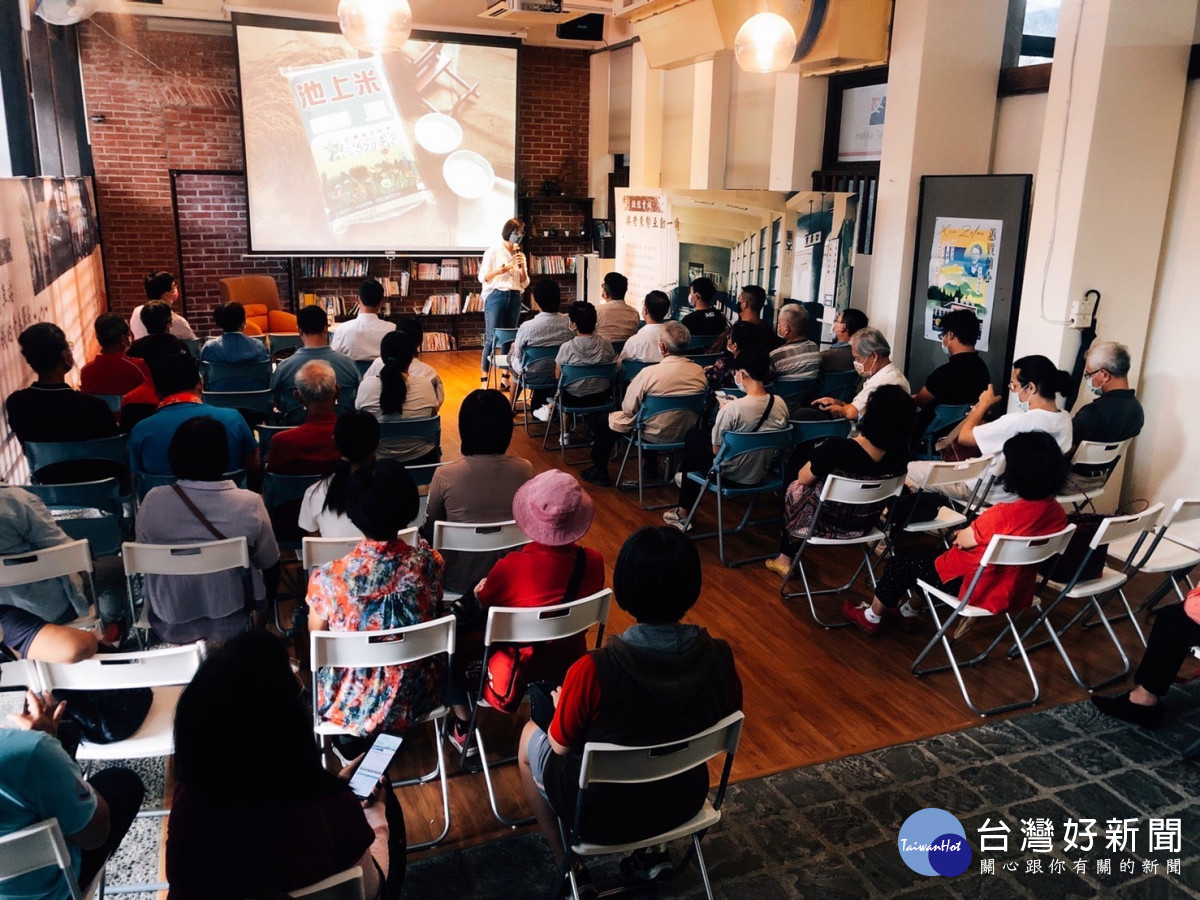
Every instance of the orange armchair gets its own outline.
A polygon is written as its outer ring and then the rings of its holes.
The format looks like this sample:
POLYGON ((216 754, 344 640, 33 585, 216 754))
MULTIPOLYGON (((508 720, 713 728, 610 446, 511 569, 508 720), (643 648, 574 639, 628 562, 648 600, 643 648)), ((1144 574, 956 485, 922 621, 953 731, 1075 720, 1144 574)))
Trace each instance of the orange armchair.
POLYGON ((249 334, 276 333, 297 333, 296 316, 282 310, 277 283, 273 277, 264 275, 244 275, 219 278, 219 289, 222 302, 239 302, 245 307, 247 318, 245 332, 249 334))

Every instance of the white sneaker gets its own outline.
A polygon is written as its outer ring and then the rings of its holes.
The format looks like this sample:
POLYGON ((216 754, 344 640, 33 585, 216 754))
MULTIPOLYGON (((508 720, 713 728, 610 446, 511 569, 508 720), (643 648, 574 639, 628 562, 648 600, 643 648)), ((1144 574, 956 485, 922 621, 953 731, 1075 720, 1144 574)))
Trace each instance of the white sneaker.
POLYGON ((679 515, 677 508, 672 507, 663 513, 663 522, 685 533, 691 529, 690 524, 686 524, 686 516, 679 515))
POLYGON ((548 403, 533 411, 532 416, 539 421, 545 423, 549 423, 553 414, 553 403, 548 403))

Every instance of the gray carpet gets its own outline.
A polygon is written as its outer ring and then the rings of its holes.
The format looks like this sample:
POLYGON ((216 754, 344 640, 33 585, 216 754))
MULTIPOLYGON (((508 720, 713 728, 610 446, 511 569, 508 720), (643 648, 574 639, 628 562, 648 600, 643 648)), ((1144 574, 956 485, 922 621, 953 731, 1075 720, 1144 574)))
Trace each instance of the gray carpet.
MULTIPOLYGON (((730 898, 991 897, 1036 896, 1040 899, 1105 896, 1149 898, 1200 897, 1200 808, 1192 801, 1200 795, 1200 762, 1183 762, 1180 752, 1200 737, 1200 683, 1171 691, 1168 724, 1152 733, 1100 716, 1087 701, 745 782, 730 788, 722 822, 703 842, 716 895, 730 898), (950 879, 930 878, 908 870, 896 850, 899 827, 910 814, 925 807, 941 807, 960 818, 976 856, 964 874, 950 879), (1010 827, 1009 853, 986 854, 995 861, 995 874, 980 874, 978 827, 999 817, 1010 827), (1096 846, 1089 852, 1061 853, 1063 823, 1070 817, 1096 819, 1096 846), (1150 817, 1181 819, 1180 853, 1148 852, 1148 830, 1150 817), (1021 819, 1049 818, 1055 827, 1052 853, 1021 852, 1021 819), (1105 821, 1116 818, 1137 818, 1139 831, 1134 852, 1112 853, 1105 848, 1105 821), (1097 874, 1097 861, 1111 859, 1111 874, 1097 874), (1180 859, 1180 874, 1167 874, 1168 859, 1180 859), (1041 862, 1041 873, 1029 872, 1030 862, 1041 862), (1084 875, 1074 869, 1078 859, 1086 861, 1084 875)), ((527 834, 466 850, 452 851, 409 865, 405 897, 491 898, 548 896, 556 874, 549 849, 539 834, 527 834)), ((155 880, 161 824, 152 819, 139 821, 109 866, 109 884, 155 880)), ((671 882, 641 892, 643 897, 666 898, 703 896, 699 875, 693 865, 671 882)), ((601 890, 619 884, 617 858, 608 856, 589 866, 601 890)), ((160 802, 161 766, 137 764, 149 784, 147 804, 160 802)))

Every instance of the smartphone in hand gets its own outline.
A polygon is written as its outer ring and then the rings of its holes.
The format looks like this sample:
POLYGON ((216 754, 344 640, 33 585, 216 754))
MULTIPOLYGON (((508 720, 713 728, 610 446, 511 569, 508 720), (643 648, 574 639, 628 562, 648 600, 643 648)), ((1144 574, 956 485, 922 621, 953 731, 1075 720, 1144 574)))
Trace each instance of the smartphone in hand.
POLYGON ((403 736, 386 733, 378 734, 348 784, 351 790, 361 801, 367 799, 386 772, 390 763, 403 741, 403 736))

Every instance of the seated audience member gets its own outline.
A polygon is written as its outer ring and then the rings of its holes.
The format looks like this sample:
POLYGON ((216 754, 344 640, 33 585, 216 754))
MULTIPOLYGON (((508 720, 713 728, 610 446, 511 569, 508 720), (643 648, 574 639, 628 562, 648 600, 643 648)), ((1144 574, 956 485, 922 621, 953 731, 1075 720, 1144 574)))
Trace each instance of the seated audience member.
POLYGON ((754 322, 736 321, 724 338, 725 346, 719 358, 711 365, 705 368, 709 388, 715 390, 735 387, 734 376, 736 369, 736 360, 739 354, 748 348, 761 346, 762 331, 754 322))
POLYGON ((1073 419, 1073 441, 1117 442, 1136 437, 1144 425, 1144 413, 1129 384, 1128 378, 1131 362, 1128 349, 1119 343, 1107 341, 1091 346, 1086 358, 1085 383, 1095 398, 1089 403, 1079 408, 1073 419))
POLYGON ((143 335, 135 340, 126 352, 129 357, 141 359, 150 367, 157 358, 164 356, 190 355, 183 340, 170 333, 171 319, 170 306, 163 301, 155 300, 141 306, 139 316, 143 326, 143 335))
MULTIPOLYGON (((575 301, 568 309, 568 318, 576 336, 559 347, 555 360, 555 377, 561 378, 563 365, 579 366, 608 364, 616 362, 616 355, 610 342, 596 333, 597 308, 586 301, 575 301)), ((569 403, 584 405, 601 402, 606 398, 611 399, 612 382, 601 378, 585 378, 571 385, 564 400, 569 403)), ((554 405, 552 401, 534 410, 533 415, 540 421, 549 422, 553 415, 554 405)))
MULTIPOLYGON (((528 608, 550 606, 586 597, 603 589, 605 580, 603 558, 598 551, 578 545, 593 523, 594 502, 572 475, 553 468, 530 479, 517 490, 513 502, 513 519, 532 542, 500 559, 475 587, 474 598, 484 616, 492 606, 528 608)), ((489 681, 501 695, 507 690, 509 674, 516 684, 512 695, 519 701, 523 685, 536 680, 560 680, 572 663, 586 652, 586 636, 582 634, 533 646, 531 655, 511 674, 490 665, 489 681)), ((450 741, 461 751, 465 745, 468 713, 462 690, 475 691, 478 682, 460 683, 454 695, 454 721, 447 731, 450 741)), ((456 667, 460 675, 471 658, 480 659, 481 630, 465 635, 460 628, 460 650, 456 652, 456 667)), ((462 601, 464 606, 470 604, 469 596, 462 601)))
MULTIPOLYGON (((574 337, 568 317, 560 314, 561 294, 558 283, 544 277, 534 284, 532 294, 539 311, 537 315, 520 325, 508 356, 512 371, 517 375, 524 374, 528 380, 548 380, 554 366, 554 359, 543 359, 531 364, 527 372, 523 354, 526 347, 558 347, 574 337)), ((530 406, 535 409, 540 408, 554 393, 548 390, 531 391, 530 406)))
MULTIPOLYGON (((220 363, 265 362, 270 358, 264 342, 248 336, 244 333, 246 315, 244 306, 237 302, 227 302, 214 307, 212 318, 222 331, 221 336, 208 340, 201 349, 200 358, 202 362, 220 363)), ((263 388, 261 384, 252 379, 230 378, 216 381, 209 385, 210 390, 225 391, 255 390, 263 388)))
POLYGON ((355 318, 338 325, 331 342, 332 349, 357 361, 372 360, 380 356, 380 343, 386 335, 395 331, 396 325, 379 317, 379 310, 384 298, 384 288, 377 280, 369 278, 362 282, 359 289, 359 308, 355 318))
POLYGON ((824 373, 829 372, 846 372, 854 370, 854 360, 849 339, 858 331, 868 326, 869 320, 865 313, 853 308, 847 308, 837 315, 831 329, 834 342, 829 348, 821 352, 820 372, 824 373))
MULTIPOLYGON (((63 331, 52 323, 42 322, 30 326, 20 333, 18 340, 22 355, 37 376, 33 385, 11 393, 5 403, 9 427, 20 442, 75 442, 116 436, 118 431, 112 412, 103 400, 75 390, 66 382, 66 376, 75 365, 72 350, 63 331)), ((124 472, 120 464, 101 461, 79 460, 52 464, 35 473, 43 483, 69 483, 107 478, 124 472)))
MULTIPOLYGON (((885 615, 908 631, 916 624, 918 612, 909 599, 910 593, 918 591, 917 580, 922 580, 936 588, 964 597, 991 538, 997 534, 1019 536, 1047 535, 1067 527, 1066 515, 1055 499, 1066 475, 1066 461, 1055 437, 1037 430, 1015 434, 1004 441, 1003 450, 1008 462, 1001 479, 1007 499, 992 506, 956 535, 950 549, 928 548, 901 550, 889 559, 870 603, 858 603, 847 597, 842 608, 847 619, 870 636, 879 633, 885 615)), ((1025 610, 1032 601, 1037 577, 1037 566, 989 566, 979 578, 972 596, 972 605, 996 612, 1025 610)))
MULTIPOLYGON (((738 352, 733 373, 736 385, 746 396, 723 402, 710 435, 702 427, 688 431, 680 469, 683 476, 676 507, 668 509, 663 515, 664 522, 681 530, 691 509, 701 492, 701 486, 687 477, 688 472, 706 473, 711 467, 726 432, 752 432, 778 430, 789 427, 787 404, 764 386, 770 369, 768 352, 758 345, 738 352)), ((738 457, 722 466, 722 484, 727 486, 752 485, 762 480, 772 460, 771 451, 755 451, 738 457)))
POLYGON ((921 435, 933 419, 935 406, 973 404, 988 386, 991 379, 987 365, 975 349, 980 333, 981 324, 973 312, 967 309, 955 309, 942 316, 940 324, 942 348, 949 358, 947 362, 937 368, 929 375, 925 384, 912 398, 923 411, 917 422, 917 437, 921 435))
POLYGON ((692 336, 711 336, 715 339, 729 328, 729 324, 724 315, 712 305, 716 292, 716 287, 712 280, 706 277, 700 277, 691 282, 688 301, 694 310, 680 320, 692 336))
POLYGON ((336 407, 338 395, 338 385, 333 367, 328 362, 313 360, 301 367, 295 377, 295 395, 307 412, 303 424, 276 434, 270 442, 265 471, 287 475, 326 474, 340 462, 341 455, 334 443, 334 430, 337 420, 336 407))
MULTIPOLYGON (((144 278, 144 288, 149 301, 160 301, 166 303, 169 309, 180 297, 180 291, 176 278, 169 272, 154 272, 144 278)), ((172 312, 167 330, 179 340, 194 340, 196 336, 185 318, 172 312)), ((132 335, 135 341, 145 337, 149 332, 142 316, 144 305, 135 308, 131 314, 129 323, 132 335)))
MULTIPOLYGON (((396 330, 412 336, 415 345, 414 358, 409 368, 409 374, 427 377, 433 385, 438 402, 439 407, 445 402, 445 390, 443 381, 435 368, 421 359, 424 334, 424 328, 419 316, 415 315, 410 315, 402 318, 396 325, 396 330)), ((376 360, 368 370, 368 374, 378 374, 371 371, 377 367, 382 368, 382 360, 376 360)))
MULTIPOLYGON (((0 483, 0 556, 13 556, 65 544, 71 540, 56 522, 50 511, 38 496, 19 487, 0 483)), ((13 587, 0 587, 0 602, 32 613, 49 622, 58 623, 69 622, 88 613, 88 602, 79 576, 62 576, 13 587)), ((97 611, 105 623, 119 623, 125 614, 125 592, 123 571, 119 561, 114 557, 96 561, 93 582, 97 595, 97 611)), ((119 629, 106 629, 105 639, 119 637, 119 629)))
POLYGON ((175 715, 174 768, 177 789, 170 810, 165 856, 170 900, 211 900, 248 897, 281 897, 355 866, 361 866, 366 898, 398 897, 405 869, 405 832, 402 812, 393 792, 382 787, 361 803, 348 787, 349 768, 340 777, 325 771, 313 739, 310 714, 283 644, 270 633, 256 631, 237 635, 210 653, 180 697, 175 715), (229 753, 230 698, 240 698, 239 752, 229 753))
POLYGON ((253 433, 240 413, 234 409, 214 407, 203 403, 200 396, 202 388, 197 364, 191 355, 159 358, 151 366, 156 392, 162 399, 156 412, 136 425, 130 434, 130 457, 133 470, 142 473, 168 475, 173 472, 167 452, 180 425, 193 418, 205 416, 215 419, 224 427, 227 444, 226 458, 232 468, 243 468, 251 481, 256 480, 259 472, 258 448, 253 433))
POLYGON ((850 340, 855 372, 865 379, 861 391, 847 404, 830 397, 823 397, 813 401, 814 410, 803 411, 796 418, 847 418, 853 422, 857 421, 873 390, 885 384, 897 384, 910 393, 911 389, 902 371, 890 360, 891 346, 879 331, 870 327, 857 330, 850 340))
POLYGON ((17 606, 0 604, 0 658, 24 659, 56 663, 74 663, 93 657, 97 652, 100 643, 91 631, 50 623, 37 615, 17 606))
MULTIPOLYGON (((661 325, 658 344, 662 359, 659 364, 646 367, 631 380, 622 401, 621 409, 609 414, 606 429, 602 423, 593 428, 592 466, 580 474, 582 479, 596 485, 607 486, 612 484, 608 471, 609 460, 618 434, 631 434, 644 399, 648 396, 667 396, 702 393, 708 388, 703 369, 686 357, 690 336, 685 326, 672 320, 661 325)), ((656 416, 647 421, 643 433, 646 441, 668 443, 681 441, 685 432, 694 425, 694 418, 685 412, 675 411, 656 416)), ((645 451, 643 455, 644 475, 653 478, 657 470, 657 451, 645 451)))
MULTIPOLYGON (((811 449, 806 462, 786 490, 783 509, 783 523, 779 556, 765 561, 766 568, 782 576, 787 574, 793 557, 799 549, 799 538, 811 535, 814 518, 826 480, 830 474, 863 479, 887 478, 905 474, 915 406, 910 396, 898 385, 883 385, 870 395, 857 434, 854 438, 826 438, 811 449)), ((833 531, 817 536, 846 538, 861 536, 875 523, 860 517, 850 522, 840 520, 833 531)))
POLYGON ((1162 699, 1168 692, 1183 664, 1192 654, 1192 648, 1200 643, 1200 589, 1192 589, 1182 603, 1164 606, 1154 611, 1154 620, 1142 658, 1134 675, 1134 688, 1117 696, 1092 695, 1091 701, 1102 713, 1148 729, 1158 728, 1164 718, 1162 699))
MULTIPOLYGON (((777 333, 784 343, 770 352, 771 376, 775 379, 802 380, 815 379, 819 376, 820 356, 817 344, 807 338, 807 311, 799 304, 789 302, 778 311, 777 333)), ((796 401, 801 404, 804 398, 800 397, 796 401)))
POLYGON ((300 368, 308 362, 319 360, 329 363, 336 372, 342 409, 347 409, 356 395, 361 379, 357 366, 349 357, 332 349, 328 344, 328 319, 326 314, 319 306, 311 305, 301 308, 297 315, 297 325, 302 345, 290 356, 277 364, 272 378, 271 385, 275 405, 284 412, 296 408, 293 393, 295 377, 300 368))
POLYGON ((201 414, 182 421, 175 430, 169 445, 169 467, 178 480, 174 485, 151 488, 140 504, 136 524, 136 541, 154 544, 188 544, 246 536, 251 567, 251 584, 245 584, 241 570, 201 575, 144 575, 149 622, 160 639, 170 643, 188 643, 200 640, 220 642, 245 629, 251 616, 258 625, 267 605, 262 572, 276 565, 280 554, 261 495, 241 488, 223 476, 230 466, 225 430, 219 420, 201 414))
POLYGON ((80 370, 80 385, 82 391, 92 394, 125 395, 137 388, 150 378, 150 371, 144 360, 131 358, 126 355, 131 339, 128 325, 122 317, 113 313, 104 313, 98 317, 95 323, 95 333, 100 346, 100 353, 80 370))
MULTIPOLYGON (((49 693, 40 696, 31 690, 26 697, 26 713, 10 716, 10 727, 0 728, 0 836, 6 836, 50 818, 56 819, 67 843, 71 867, 80 885, 89 885, 123 839, 139 809, 145 790, 139 776, 128 768, 106 768, 87 778, 56 737, 65 704, 56 704, 49 693)), ((68 896, 67 885, 57 867, 47 866, 3 883, 3 896, 17 898, 55 898, 68 896)))
MULTIPOLYGON (((570 830, 576 809, 583 747, 590 741, 633 746, 667 743, 697 734, 742 707, 742 687, 728 643, 710 636, 703 627, 681 622, 702 592, 702 568, 695 544, 671 528, 644 527, 624 542, 614 567, 613 584, 615 603, 637 621, 619 636, 609 636, 602 648, 589 652, 569 668, 558 695, 548 731, 529 721, 520 739, 519 764, 527 798, 558 861, 563 857, 558 821, 570 830)), ((661 782, 635 785, 601 785, 590 788, 582 837, 586 840, 613 842, 641 840, 687 822, 702 807, 709 790, 709 769, 704 764, 661 782)), ((672 867, 666 849, 635 851, 620 867, 637 882, 667 876, 672 867)), ((577 880, 590 880, 581 862, 574 869, 577 880)))
MULTIPOLYGON (((396 536, 417 516, 419 500, 415 482, 399 463, 383 459, 373 466, 350 473, 347 488, 348 515, 364 537, 348 556, 316 568, 309 579, 307 594, 309 631, 364 632, 410 626, 438 618, 441 611, 443 559, 419 536, 410 545, 396 536)), ((385 731, 402 732, 445 701, 445 663, 434 658, 417 664, 371 668, 320 669, 315 680, 317 710, 322 719, 362 737, 385 731)), ((360 748, 353 744, 346 756, 356 755, 360 748)))
POLYGON ((300 528, 312 535, 326 537, 359 537, 362 531, 350 521, 347 512, 347 487, 350 475, 358 469, 374 465, 380 438, 380 424, 374 416, 364 411, 352 410, 341 415, 334 426, 333 439, 340 455, 340 461, 329 476, 308 488, 302 502, 298 519, 300 528))
POLYGON ((618 358, 618 363, 628 359, 651 363, 657 363, 663 359, 659 346, 662 327, 669 313, 670 301, 664 292, 655 290, 647 293, 644 302, 645 325, 626 341, 618 358))
MULTIPOLYGON (((982 478, 997 477, 1004 471, 1006 454, 1004 448, 1008 439, 1018 433, 1034 431, 1045 432, 1054 438, 1063 454, 1071 450, 1071 421, 1069 415, 1057 407, 1055 396, 1070 385, 1070 374, 1057 369, 1048 358, 1038 355, 1020 358, 1014 363, 1009 388, 1018 409, 990 422, 983 421, 989 409, 1001 401, 990 384, 963 421, 957 436, 957 442, 965 447, 978 449, 980 455, 994 454, 993 462, 982 478)), ((914 490, 921 485, 932 463, 925 461, 915 461, 909 464, 909 486, 914 490)), ((968 500, 975 491, 975 482, 944 486, 942 493, 960 500, 968 500)), ((989 503, 1011 502, 1017 498, 998 479, 986 497, 989 503)))
POLYGON ((766 305, 766 291, 759 285, 748 285, 741 288, 736 303, 738 314, 738 320, 752 324, 759 330, 759 343, 769 351, 774 350, 782 344, 783 340, 771 326, 762 319, 762 312, 766 305))
POLYGON ((622 274, 614 271, 605 274, 601 286, 601 297, 603 301, 599 307, 593 307, 597 313, 596 335, 610 343, 629 339, 639 330, 640 319, 637 310, 627 304, 625 298, 628 288, 628 279, 622 274))
MULTIPOLYGON (((535 474, 531 463, 524 458, 507 454, 513 432, 513 420, 508 400, 501 391, 478 389, 465 396, 459 411, 459 430, 462 458, 442 464, 434 473, 429 489, 426 517, 421 531, 426 540, 432 540, 434 522, 441 520, 457 523, 495 523, 511 519, 515 492, 535 474)), ((460 594, 467 593, 491 568, 503 553, 462 553, 443 551, 445 559, 445 587, 460 594)))
MULTIPOLYGON (((357 409, 372 413, 383 423, 409 419, 428 418, 437 415, 440 407, 432 382, 428 378, 410 373, 410 366, 415 357, 416 344, 409 334, 397 331, 385 336, 381 346, 381 357, 383 364, 376 377, 365 377, 360 385, 355 405, 357 409)), ((440 449, 418 438, 400 438, 383 441, 377 454, 381 457, 417 465, 435 463, 440 459, 440 449)))

